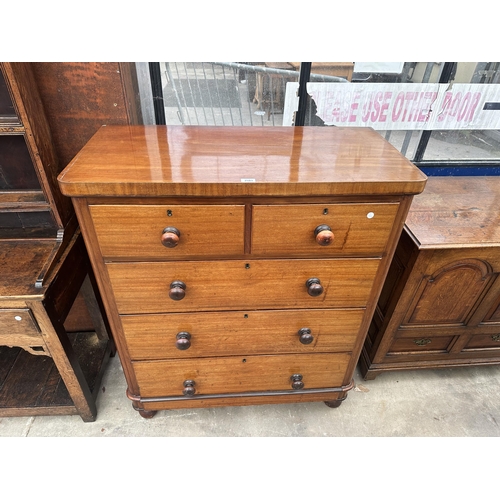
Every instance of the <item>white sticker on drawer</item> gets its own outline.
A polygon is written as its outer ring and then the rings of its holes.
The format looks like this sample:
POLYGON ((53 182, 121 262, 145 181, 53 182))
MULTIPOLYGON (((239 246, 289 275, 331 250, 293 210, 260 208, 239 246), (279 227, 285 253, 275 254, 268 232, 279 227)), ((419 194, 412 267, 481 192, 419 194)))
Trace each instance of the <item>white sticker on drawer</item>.
POLYGON ((249 183, 253 183, 257 181, 253 178, 242 178, 241 180, 242 184, 244 182, 249 183))

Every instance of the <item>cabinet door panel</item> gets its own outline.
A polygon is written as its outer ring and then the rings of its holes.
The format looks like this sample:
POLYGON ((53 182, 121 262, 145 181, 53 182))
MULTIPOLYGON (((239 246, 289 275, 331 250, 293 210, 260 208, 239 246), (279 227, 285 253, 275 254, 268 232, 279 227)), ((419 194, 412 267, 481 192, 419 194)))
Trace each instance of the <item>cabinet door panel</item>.
POLYGON ((403 324, 415 325, 446 324, 454 325, 465 324, 467 319, 478 304, 482 294, 489 284, 492 275, 490 267, 482 261, 474 259, 464 259, 450 264, 438 270, 434 274, 423 279, 403 324))

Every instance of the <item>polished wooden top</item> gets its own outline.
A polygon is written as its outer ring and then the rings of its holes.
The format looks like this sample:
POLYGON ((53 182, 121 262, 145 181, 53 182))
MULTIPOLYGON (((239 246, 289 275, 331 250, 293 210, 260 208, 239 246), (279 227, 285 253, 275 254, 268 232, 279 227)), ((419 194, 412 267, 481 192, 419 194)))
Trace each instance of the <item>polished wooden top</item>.
POLYGON ((201 126, 103 126, 58 177, 64 195, 73 196, 309 196, 340 194, 415 194, 423 191, 426 176, 375 131, 365 128, 309 127, 223 127, 201 126))
POLYGON ((422 248, 474 247, 485 246, 500 246, 500 177, 429 177, 424 193, 414 198, 406 222, 406 228, 422 248))

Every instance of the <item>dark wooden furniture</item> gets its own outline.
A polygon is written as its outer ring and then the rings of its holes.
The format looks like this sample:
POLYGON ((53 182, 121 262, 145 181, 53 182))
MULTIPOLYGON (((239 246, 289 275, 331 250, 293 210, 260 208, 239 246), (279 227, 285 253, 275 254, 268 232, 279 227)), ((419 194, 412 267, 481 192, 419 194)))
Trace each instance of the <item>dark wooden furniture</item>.
POLYGON ((135 63, 119 62, 37 62, 31 64, 44 109, 52 132, 54 147, 61 165, 66 166, 78 152, 102 125, 122 125, 142 123, 142 117, 139 92, 135 67, 135 63))
POLYGON ((114 347, 108 337, 105 317, 95 281, 71 205, 58 189, 56 177, 60 169, 53 146, 50 129, 43 110, 31 66, 27 63, 0 63, 0 275, 0 416, 50 415, 79 414, 85 422, 94 420, 96 415, 95 398, 102 372, 114 347), (79 293, 87 305, 95 330, 86 334, 68 335, 64 325, 79 293))
POLYGON ((129 127, 103 127, 59 176, 62 193, 72 197, 116 341, 128 386, 128 396, 143 417, 151 417, 157 410, 216 406, 320 401, 337 407, 353 385, 352 377, 369 323, 413 195, 423 190, 426 177, 373 130, 308 127, 129 127))
POLYGON ((430 177, 424 192, 414 200, 389 271, 360 360, 361 371, 365 379, 373 379, 381 372, 394 370, 495 364, 500 362, 500 226, 500 177, 430 177))
POLYGON ((76 234, 56 261, 54 269, 45 278, 41 287, 35 285, 38 273, 50 258, 54 243, 48 241, 0 240, 0 271, 2 276, 0 294, 0 416, 57 415, 80 415, 84 421, 94 421, 97 414, 95 401, 101 378, 112 348, 92 285, 93 276, 81 235, 76 234), (96 331, 68 334, 63 325, 80 289, 85 297, 96 331))

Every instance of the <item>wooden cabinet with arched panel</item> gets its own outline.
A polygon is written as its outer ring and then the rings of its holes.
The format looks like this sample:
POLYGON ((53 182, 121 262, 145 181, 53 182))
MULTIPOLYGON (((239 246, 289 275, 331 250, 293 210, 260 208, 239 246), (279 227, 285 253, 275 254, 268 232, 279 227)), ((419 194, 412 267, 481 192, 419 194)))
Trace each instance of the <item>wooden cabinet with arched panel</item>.
POLYGON ((381 295, 360 360, 361 372, 365 379, 373 379, 381 372, 402 369, 430 368, 500 363, 500 177, 430 177, 423 194, 414 199, 381 295))

